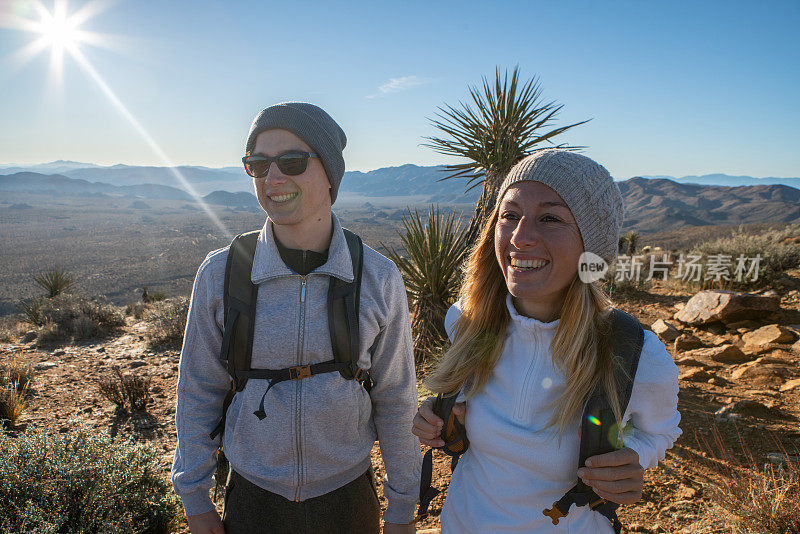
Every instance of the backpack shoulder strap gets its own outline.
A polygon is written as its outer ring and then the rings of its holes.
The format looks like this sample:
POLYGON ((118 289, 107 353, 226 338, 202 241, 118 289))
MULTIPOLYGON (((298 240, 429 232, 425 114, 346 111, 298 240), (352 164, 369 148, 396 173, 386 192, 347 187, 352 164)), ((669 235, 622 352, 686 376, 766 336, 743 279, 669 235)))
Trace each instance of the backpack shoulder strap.
MULTIPOLYGON (((630 315, 617 309, 610 309, 610 322, 611 350, 616 360, 615 379, 619 405, 623 415, 629 402, 643 344, 644 332, 638 320, 630 315)), ((621 430, 618 425, 602 384, 598 384, 584 407, 581 424, 580 465, 584 465, 586 459, 591 456, 607 453, 622 447, 621 430)))
MULTIPOLYGON (((638 320, 628 314, 616 309, 610 309, 610 330, 605 333, 610 336, 611 349, 616 361, 614 376, 620 408, 624 415, 630 398, 644 339, 644 331, 638 320)), ((602 384, 598 384, 587 400, 582 414, 581 425, 580 451, 578 467, 584 466, 588 457, 611 452, 623 446, 621 430, 618 425, 602 384)), ((560 500, 553 503, 552 508, 543 510, 543 514, 551 518, 554 525, 558 524, 560 518, 567 515, 572 504, 579 506, 587 506, 608 518, 616 534, 620 534, 622 527, 616 512, 619 505, 601 498, 595 494, 591 487, 579 480, 560 500)))
POLYGON ((244 389, 247 379, 238 375, 239 371, 249 371, 251 365, 255 315, 258 287, 251 282, 252 265, 259 231, 253 231, 235 236, 230 246, 226 263, 223 295, 224 313, 224 329, 219 358, 221 364, 232 377, 231 388, 224 398, 221 418, 218 424, 210 434, 210 438, 214 439, 224 433, 227 410, 231 403, 235 393, 244 389))
POLYGON ((237 371, 250 370, 252 355, 255 313, 258 289, 251 281, 251 272, 259 230, 237 235, 230 245, 225 274, 224 297, 225 325, 220 356, 220 360, 226 368, 234 381, 237 392, 241 391, 246 383, 246 379, 237 376, 237 371))
POLYGON ((350 363, 349 368, 340 370, 340 374, 347 379, 355 379, 358 372, 358 360, 360 352, 359 341, 359 308, 361 281, 363 270, 363 244, 359 236, 344 228, 345 236, 352 265, 354 277, 353 282, 346 282, 331 276, 327 300, 328 310, 328 322, 332 348, 335 361, 339 363, 350 363))

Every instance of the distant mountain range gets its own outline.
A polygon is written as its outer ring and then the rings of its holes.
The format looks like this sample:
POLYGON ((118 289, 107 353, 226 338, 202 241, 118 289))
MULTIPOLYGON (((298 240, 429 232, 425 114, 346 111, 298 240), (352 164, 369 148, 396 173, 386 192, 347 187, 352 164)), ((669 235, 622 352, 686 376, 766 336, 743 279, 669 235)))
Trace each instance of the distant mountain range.
MULTIPOLYGON (((240 166, 213 168, 198 166, 180 166, 173 169, 165 167, 120 165, 103 166, 87 163, 60 160, 54 162, 31 165, 0 164, 0 174, 7 175, 19 172, 35 172, 45 174, 60 174, 68 177, 120 186, 146 184, 158 184, 182 189, 186 189, 175 174, 175 170, 186 179, 199 194, 204 195, 216 190, 236 192, 253 190, 251 179, 240 166)), ((454 202, 462 200, 465 180, 436 181, 447 175, 444 166, 421 166, 407 164, 402 166, 382 168, 366 172, 356 171, 346 171, 341 190, 371 196, 443 195, 433 200, 441 202, 454 202)), ((790 178, 738 176, 723 174, 708 174, 700 176, 694 175, 679 177, 663 175, 647 175, 642 178, 667 179, 681 183, 693 183, 703 185, 745 186, 752 185, 784 185, 800 189, 800 178, 790 178)), ((467 197, 477 199, 477 193, 467 197)))
POLYGON ((729 187, 680 183, 667 179, 649 179, 638 177, 618 183, 624 201, 626 212, 624 228, 635 228, 640 231, 658 231, 673 230, 685 226, 723 225, 762 222, 800 222, 800 190, 783 185, 764 185, 729 187))
MULTIPOLYGON (((707 175, 702 179, 723 181, 729 178, 735 183, 754 179, 758 185, 701 185, 672 179, 635 177, 618 183, 624 199, 627 212, 624 226, 644 232, 669 230, 688 225, 694 226, 767 222, 800 222, 800 178, 774 179, 797 182, 798 188, 783 184, 764 184, 761 179, 720 175, 707 175)), ((25 171, 0 176, 0 191, 19 191, 32 192, 47 196, 102 196, 147 199, 167 199, 194 202, 195 198, 184 190, 174 186, 177 180, 168 168, 115 166, 111 167, 82 167, 66 171, 62 174, 45 174, 25 171), (73 177, 77 174, 105 180, 99 181, 73 177)), ((442 166, 421 167, 410 164, 364 172, 347 172, 340 191, 370 197, 419 196, 429 203, 445 204, 475 202, 480 194, 480 187, 464 195, 464 179, 440 180, 445 174, 442 166)), ((179 167, 182 173, 208 204, 224 206, 233 209, 258 209, 258 203, 251 191, 251 180, 239 168, 211 169, 200 167, 179 167), (223 188, 210 189, 219 184, 240 184, 244 190, 223 188)), ((83 165, 70 162, 52 162, 51 166, 83 165)))

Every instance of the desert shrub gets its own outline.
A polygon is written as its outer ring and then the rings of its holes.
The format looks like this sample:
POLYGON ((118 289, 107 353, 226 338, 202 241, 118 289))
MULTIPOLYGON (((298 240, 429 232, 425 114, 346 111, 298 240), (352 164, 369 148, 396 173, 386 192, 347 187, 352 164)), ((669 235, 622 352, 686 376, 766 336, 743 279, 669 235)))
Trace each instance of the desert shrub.
MULTIPOLYGON (((614 262, 604 276, 600 281, 600 286, 607 295, 611 298, 618 301, 637 297, 643 292, 649 291, 652 286, 652 280, 647 280, 647 271, 643 266, 642 271, 642 276, 618 276, 619 262, 614 262)), ((650 260, 646 258, 642 265, 650 265, 644 262, 650 260)))
POLYGON ((764 287, 773 287, 786 271, 800 266, 800 244, 792 241, 791 237, 800 235, 800 225, 794 224, 780 230, 773 230, 758 234, 746 233, 741 226, 728 237, 714 240, 697 245, 689 254, 700 254, 704 260, 700 262, 703 267, 700 282, 686 282, 693 289, 706 289, 710 288, 748 290, 764 287), (731 257, 731 280, 706 280, 708 259, 712 255, 723 255, 731 257), (749 258, 761 257, 757 281, 751 281, 752 276, 743 277, 743 281, 737 282, 732 275, 740 255, 749 258))
POLYGON ((65 343, 70 337, 67 331, 57 324, 51 321, 48 321, 42 325, 38 333, 36 340, 37 345, 53 345, 65 343))
POLYGON ((189 300, 183 296, 154 303, 144 312, 144 319, 149 325, 147 336, 148 345, 152 348, 170 348, 179 347, 182 341, 186 323, 189 305, 189 300))
POLYGON ((153 291, 149 290, 147 286, 143 286, 143 290, 141 299, 143 303, 147 303, 158 302, 166 299, 166 294, 161 291, 153 291))
POLYGON ((0 434, 0 531, 12 533, 35 532, 45 534, 144 533, 161 534, 175 531, 179 509, 178 501, 160 465, 159 452, 152 445, 127 442, 81 429, 67 434, 55 434, 27 431, 14 438, 0 434))
POLYGON ((387 248, 387 255, 398 267, 404 279, 412 315, 412 329, 414 340, 415 361, 419 364, 438 351, 448 342, 443 322, 447 311, 457 297, 461 279, 460 267, 465 251, 465 239, 460 220, 452 213, 445 215, 440 213, 438 209, 430 206, 426 222, 422 218, 417 210, 411 211, 402 220, 405 232, 400 236, 405 249, 404 255, 387 248))
POLYGON ((74 329, 75 339, 79 340, 92 339, 96 337, 100 334, 100 325, 95 318, 84 315, 76 318, 74 322, 74 329))
POLYGON ((23 314, 25 321, 34 326, 43 326, 45 320, 42 314, 42 299, 38 298, 20 301, 16 306, 23 314))
POLYGON ((139 302, 128 304, 125 309, 125 316, 132 316, 138 320, 142 319, 146 311, 149 307, 147 303, 139 302))
POLYGON ((119 411, 127 411, 126 404, 129 406, 131 411, 144 411, 150 399, 150 388, 151 380, 150 376, 131 373, 127 373, 123 374, 118 366, 113 366, 111 377, 101 378, 98 382, 101 394, 111 402, 114 403, 119 411))
POLYGON ((82 296, 67 294, 61 294, 51 299, 47 298, 41 298, 22 303, 18 306, 23 312, 27 321, 36 326, 43 327, 39 333, 38 342, 42 344, 62 342, 72 339, 89 339, 108 334, 124 324, 124 318, 115 308, 98 299, 90 299, 82 296))
POLYGON ((64 270, 58 267, 55 267, 47 271, 38 275, 34 276, 34 281, 48 293, 48 298, 52 298, 62 293, 66 292, 72 287, 74 280, 72 276, 64 270))

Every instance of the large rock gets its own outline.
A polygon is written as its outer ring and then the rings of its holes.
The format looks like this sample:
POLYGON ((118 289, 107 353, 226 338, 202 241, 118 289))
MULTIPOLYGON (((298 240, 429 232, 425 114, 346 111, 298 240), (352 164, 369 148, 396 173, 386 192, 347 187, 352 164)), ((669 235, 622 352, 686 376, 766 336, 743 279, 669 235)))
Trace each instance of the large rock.
POLYGON ((758 347, 772 343, 791 343, 795 337, 795 333, 790 329, 776 324, 772 324, 760 328, 752 332, 743 335, 742 340, 746 345, 758 347))
POLYGON ((778 384, 783 382, 786 376, 790 374, 789 369, 784 365, 766 364, 757 360, 742 365, 733 371, 731 375, 734 380, 741 381, 748 381, 748 385, 759 385, 778 384))
POLYGON ((680 336, 680 332, 672 325, 659 318, 651 325, 651 330, 659 336, 663 341, 668 343, 673 341, 680 336))
POLYGON ((742 415, 747 415, 759 417, 768 417, 775 414, 772 410, 773 406, 769 406, 757 401, 747 399, 731 403, 719 409, 715 412, 715 417, 717 421, 739 420, 739 417, 732 417, 733 414, 742 415))
POLYGON ((716 362, 723 363, 736 364, 750 361, 752 358, 747 355, 740 349, 734 345, 730 344, 726 344, 716 347, 696 349, 685 353, 685 356, 707 358, 716 362))
POLYGON ((694 336, 690 334, 683 334, 676 338, 674 344, 674 348, 675 352, 679 352, 699 348, 703 346, 701 340, 694 336))
POLYGON ((676 313, 674 318, 684 323, 696 325, 702 325, 719 321, 730 323, 747 319, 766 316, 779 311, 779 299, 775 297, 770 297, 724 290, 705 290, 697 293, 689 300, 684 308, 676 313))
POLYGON ((780 387, 780 391, 783 392, 792 390, 798 388, 800 388, 800 378, 797 379, 789 380, 780 387))
POLYGON ((679 379, 694 382, 706 382, 712 378, 713 378, 713 374, 709 373, 709 372, 702 368, 696 367, 691 367, 686 370, 679 373, 679 379))

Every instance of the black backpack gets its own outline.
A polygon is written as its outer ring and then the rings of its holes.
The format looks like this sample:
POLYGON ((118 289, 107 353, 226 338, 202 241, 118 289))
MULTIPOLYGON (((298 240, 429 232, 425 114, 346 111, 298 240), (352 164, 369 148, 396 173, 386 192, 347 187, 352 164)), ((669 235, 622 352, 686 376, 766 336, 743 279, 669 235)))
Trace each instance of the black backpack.
POLYGON ((258 286, 251 282, 252 267, 259 230, 236 236, 231 243, 226 265, 224 288, 224 330, 219 360, 231 376, 231 388, 224 399, 221 420, 210 434, 211 440, 224 433, 226 414, 235 394, 242 391, 250 378, 269 380, 259 410, 253 413, 262 421, 266 416, 264 409, 264 399, 271 386, 286 380, 299 380, 321 373, 338 371, 345 379, 355 379, 369 392, 372 386, 372 380, 368 371, 358 367, 359 347, 359 304, 361 280, 363 268, 363 243, 357 235, 345 229, 344 232, 353 267, 354 280, 348 283, 331 276, 327 300, 328 319, 334 359, 325 362, 276 370, 251 368, 254 329, 258 286))
MULTIPOLYGON (((615 376, 620 408, 624 414, 629 401, 644 339, 644 331, 638 320, 626 313, 616 309, 611 309, 611 335, 612 351, 619 363, 615 376)), ((598 384, 587 400, 582 414, 580 449, 577 467, 584 467, 586 459, 592 456, 611 452, 622 447, 621 435, 613 436, 607 430, 617 423, 602 385, 598 384)), ((553 504, 552 508, 543 510, 543 514, 551 518, 553 525, 558 524, 560 518, 567 515, 572 504, 589 507, 607 517, 612 524, 616 534, 620 534, 622 526, 615 512, 619 504, 601 498, 587 485, 580 480, 564 496, 553 504)), ((433 410, 444 422, 441 433, 445 446, 438 448, 451 457, 451 472, 469 445, 464 426, 460 424, 452 412, 458 393, 444 396, 440 393, 434 401, 433 410)), ((429 503, 440 491, 432 486, 432 448, 426 452, 423 460, 418 520, 427 516, 429 503)))

